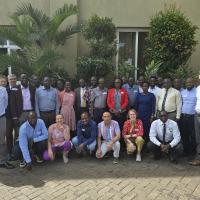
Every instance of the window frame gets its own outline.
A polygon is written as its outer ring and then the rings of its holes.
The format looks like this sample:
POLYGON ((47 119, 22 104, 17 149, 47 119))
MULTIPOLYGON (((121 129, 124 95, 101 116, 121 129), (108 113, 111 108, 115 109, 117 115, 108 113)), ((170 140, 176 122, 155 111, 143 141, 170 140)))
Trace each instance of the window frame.
POLYGON ((134 69, 135 80, 137 80, 137 76, 138 70, 137 71, 138 65, 138 45, 139 33, 142 32, 149 32, 149 27, 139 28, 133 28, 117 27, 116 34, 117 46, 116 63, 116 75, 118 76, 119 57, 119 33, 122 32, 130 32, 135 33, 135 52, 134 59, 135 57, 134 61, 135 71, 134 69))

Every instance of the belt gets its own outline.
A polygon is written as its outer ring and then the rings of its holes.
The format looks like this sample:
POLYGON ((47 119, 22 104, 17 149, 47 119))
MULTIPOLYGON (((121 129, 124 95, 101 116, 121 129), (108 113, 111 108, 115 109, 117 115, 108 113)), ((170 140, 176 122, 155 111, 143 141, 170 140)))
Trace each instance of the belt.
MULTIPOLYGON (((177 110, 169 112, 166 111, 164 111, 168 113, 167 114, 175 113, 176 111, 177 110)), ((157 112, 161 112, 163 111, 159 111, 157 112)))
POLYGON ((0 116, 0 118, 1 118, 5 117, 5 114, 4 114, 0 116))
POLYGON ((48 111, 39 111, 42 113, 50 113, 55 112, 55 110, 52 110, 48 111))
POLYGON ((32 109, 28 110, 23 110, 23 112, 30 112, 34 110, 32 109))
POLYGON ((188 117, 194 117, 194 114, 188 114, 182 113, 181 116, 188 117))
POLYGON ((95 107, 94 109, 99 110, 106 109, 106 106, 105 108, 101 108, 97 107, 99 108, 95 107))

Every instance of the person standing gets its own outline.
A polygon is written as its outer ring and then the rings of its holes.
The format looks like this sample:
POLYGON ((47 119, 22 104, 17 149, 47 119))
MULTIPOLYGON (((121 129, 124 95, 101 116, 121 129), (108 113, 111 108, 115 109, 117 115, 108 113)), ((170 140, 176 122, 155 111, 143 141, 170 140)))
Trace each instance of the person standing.
POLYGON ((93 91, 91 98, 91 109, 93 113, 93 118, 94 120, 97 124, 101 122, 102 120, 102 116, 103 114, 106 110, 107 105, 106 101, 107 99, 107 95, 108 89, 104 87, 104 78, 100 78, 98 81, 98 87, 94 88, 93 91))
POLYGON ((176 121, 180 120, 182 103, 181 95, 179 91, 173 88, 172 89, 172 84, 171 79, 167 78, 165 78, 163 82, 163 87, 157 96, 156 107, 157 112, 163 111, 163 110, 167 112, 169 120, 170 119, 176 121))
POLYGON ((7 87, 8 99, 8 106, 6 110, 6 130, 7 128, 6 135, 6 140, 8 151, 8 158, 9 160, 12 159, 12 152, 13 146, 15 142, 18 137, 19 133, 19 128, 20 124, 19 120, 21 115, 23 111, 23 100, 22 95, 21 86, 16 84, 17 80, 17 79, 16 75, 12 74, 11 73, 8 77, 9 86, 7 87), (14 138, 13 135, 13 129, 14 131, 14 138))
POLYGON ((143 125, 144 129, 144 136, 146 143, 149 139, 149 132, 151 124, 151 122, 153 119, 155 115, 155 110, 156 100, 155 95, 149 92, 148 91, 149 86, 148 82, 144 81, 142 86, 143 92, 138 94, 136 100, 136 110, 138 114, 138 118, 142 120, 143 125))
POLYGON ((176 163, 178 158, 183 152, 183 146, 180 141, 181 141, 181 138, 177 123, 175 121, 168 119, 167 113, 166 111, 162 111, 158 114, 160 114, 160 119, 155 120, 151 125, 149 137, 150 137, 150 141, 147 145, 148 149, 153 152, 154 156, 154 159, 160 159, 162 155, 162 153, 164 153, 168 154, 171 162, 176 163))
MULTIPOLYGON (((196 146, 196 154, 194 160, 193 160, 189 163, 194 166, 200 166, 200 85, 199 85, 196 90, 196 96, 197 100, 195 110, 196 114, 195 112, 195 130, 196 146)), ((200 78, 200 73, 199 75, 199 80, 200 78)))
POLYGON ((117 78, 116 78, 114 82, 114 88, 109 89, 108 91, 107 102, 108 108, 110 112, 112 115, 113 120, 116 120, 119 124, 121 130, 123 128, 123 124, 126 118, 126 111, 128 104, 128 95, 127 91, 123 88, 121 88, 122 84, 122 83, 121 79, 117 78))
POLYGON ((173 82, 173 87, 177 90, 181 92, 183 89, 182 84, 183 86, 182 80, 179 78, 175 78, 173 82))
POLYGON ((57 82, 57 86, 58 94, 59 97, 60 107, 62 106, 63 99, 65 92, 65 84, 63 80, 61 79, 60 78, 57 82))
POLYGON ((76 96, 75 103, 76 119, 79 120, 80 120, 80 117, 83 112, 87 112, 89 111, 88 106, 88 98, 87 100, 88 94, 88 88, 86 87, 85 80, 81 78, 79 81, 79 87, 75 89, 75 94, 76 96))
POLYGON ((21 125, 23 123, 27 120, 27 118, 29 112, 34 110, 35 102, 35 88, 33 88, 29 85, 28 78, 26 74, 21 74, 20 78, 21 82, 21 87, 23 103, 23 111, 21 115, 19 120, 21 125))
POLYGON ((140 75, 138 79, 138 84, 139 90, 138 88, 139 93, 142 93, 143 91, 142 87, 144 80, 145 82, 145 77, 142 75, 140 75))
POLYGON ((7 162, 6 155, 7 157, 7 150, 5 141, 6 133, 6 121, 5 112, 8 105, 8 95, 5 87, 4 86, 6 81, 6 77, 2 75, 0 75, 0 168, 4 168, 9 169, 14 168, 14 166, 7 162))
POLYGON ((55 118, 56 116, 59 112, 60 103, 59 102, 58 93, 57 89, 51 87, 50 84, 51 84, 50 79, 49 77, 44 77, 43 82, 43 86, 37 89, 35 95, 35 110, 37 114, 37 117, 43 119, 47 128, 52 124, 55 123, 55 118))
POLYGON ((76 129, 76 123, 74 107, 75 101, 75 94, 71 89, 71 83, 70 81, 66 81, 65 84, 65 92, 63 98, 63 102, 61 108, 61 112, 59 112, 63 115, 64 119, 64 123, 69 126, 69 127, 71 131, 75 131, 76 129))
POLYGON ((135 109, 135 105, 136 97, 138 93, 139 88, 137 87, 139 86, 134 84, 134 79, 133 77, 129 77, 128 82, 129 83, 127 83, 122 86, 128 93, 128 108, 131 109, 131 108, 135 109))
POLYGON ((186 81, 186 89, 182 89, 181 92, 182 99, 183 103, 182 107, 181 116, 179 124, 181 136, 184 148, 184 152, 186 156, 190 156, 195 154, 195 149, 196 145, 195 138, 195 127, 194 123, 195 109, 197 99, 196 94, 196 89, 194 86, 194 81, 192 78, 188 78, 186 81))
POLYGON ((159 93, 161 89, 157 86, 156 87, 157 80, 156 76, 151 76, 149 80, 149 86, 150 84, 148 91, 154 94, 155 96, 156 97, 158 93, 159 93))

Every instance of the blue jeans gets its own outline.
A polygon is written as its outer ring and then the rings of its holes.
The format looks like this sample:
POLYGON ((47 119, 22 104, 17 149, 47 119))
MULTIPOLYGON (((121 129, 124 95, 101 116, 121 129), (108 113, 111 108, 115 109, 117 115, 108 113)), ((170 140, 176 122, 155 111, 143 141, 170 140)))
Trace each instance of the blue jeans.
MULTIPOLYGON (((90 144, 85 147, 90 151, 95 151, 96 145, 96 140, 95 140, 90 144)), ((78 137, 77 136, 73 138, 72 137, 72 142, 75 147, 77 147, 79 145, 78 142, 78 137)))

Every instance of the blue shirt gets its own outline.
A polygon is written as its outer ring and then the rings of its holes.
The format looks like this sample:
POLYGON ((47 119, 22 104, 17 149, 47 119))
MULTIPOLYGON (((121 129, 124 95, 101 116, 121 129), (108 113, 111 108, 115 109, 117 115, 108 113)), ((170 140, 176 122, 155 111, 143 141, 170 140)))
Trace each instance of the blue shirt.
POLYGON ((83 143, 85 144, 83 145, 88 145, 92 143, 92 142, 96 140, 97 136, 97 127, 96 122, 92 121, 94 120, 89 120, 88 124, 84 125, 80 119, 77 124, 77 131, 78 143, 79 145, 83 143))
POLYGON ((19 145, 23 155, 23 157, 27 164, 31 162, 31 159, 28 146, 30 144, 28 143, 33 141, 34 143, 42 141, 47 139, 48 137, 48 132, 43 120, 41 119, 37 119, 37 122, 35 128, 34 128, 30 125, 28 121, 24 122, 21 126, 19 132, 19 145))
POLYGON ((7 89, 1 86, 0 87, 0 116, 4 115, 5 113, 5 111, 8 105, 8 95, 6 90, 7 89))
POLYGON ((45 89, 44 86, 37 88, 35 95, 35 109, 38 117, 40 117, 40 111, 55 111, 57 115, 59 112, 59 107, 60 105, 58 95, 58 91, 54 88, 50 87, 50 89, 45 89))
POLYGON ((197 100, 196 93, 196 89, 195 87, 190 90, 186 89, 182 89, 181 91, 182 101, 183 102, 182 109, 182 113, 187 114, 194 115, 195 113, 195 108, 197 100))
POLYGON ((129 107, 133 108, 135 105, 136 96, 137 96, 139 89, 137 85, 133 85, 132 87, 127 83, 128 84, 124 84, 122 87, 128 92, 128 97, 129 107))

